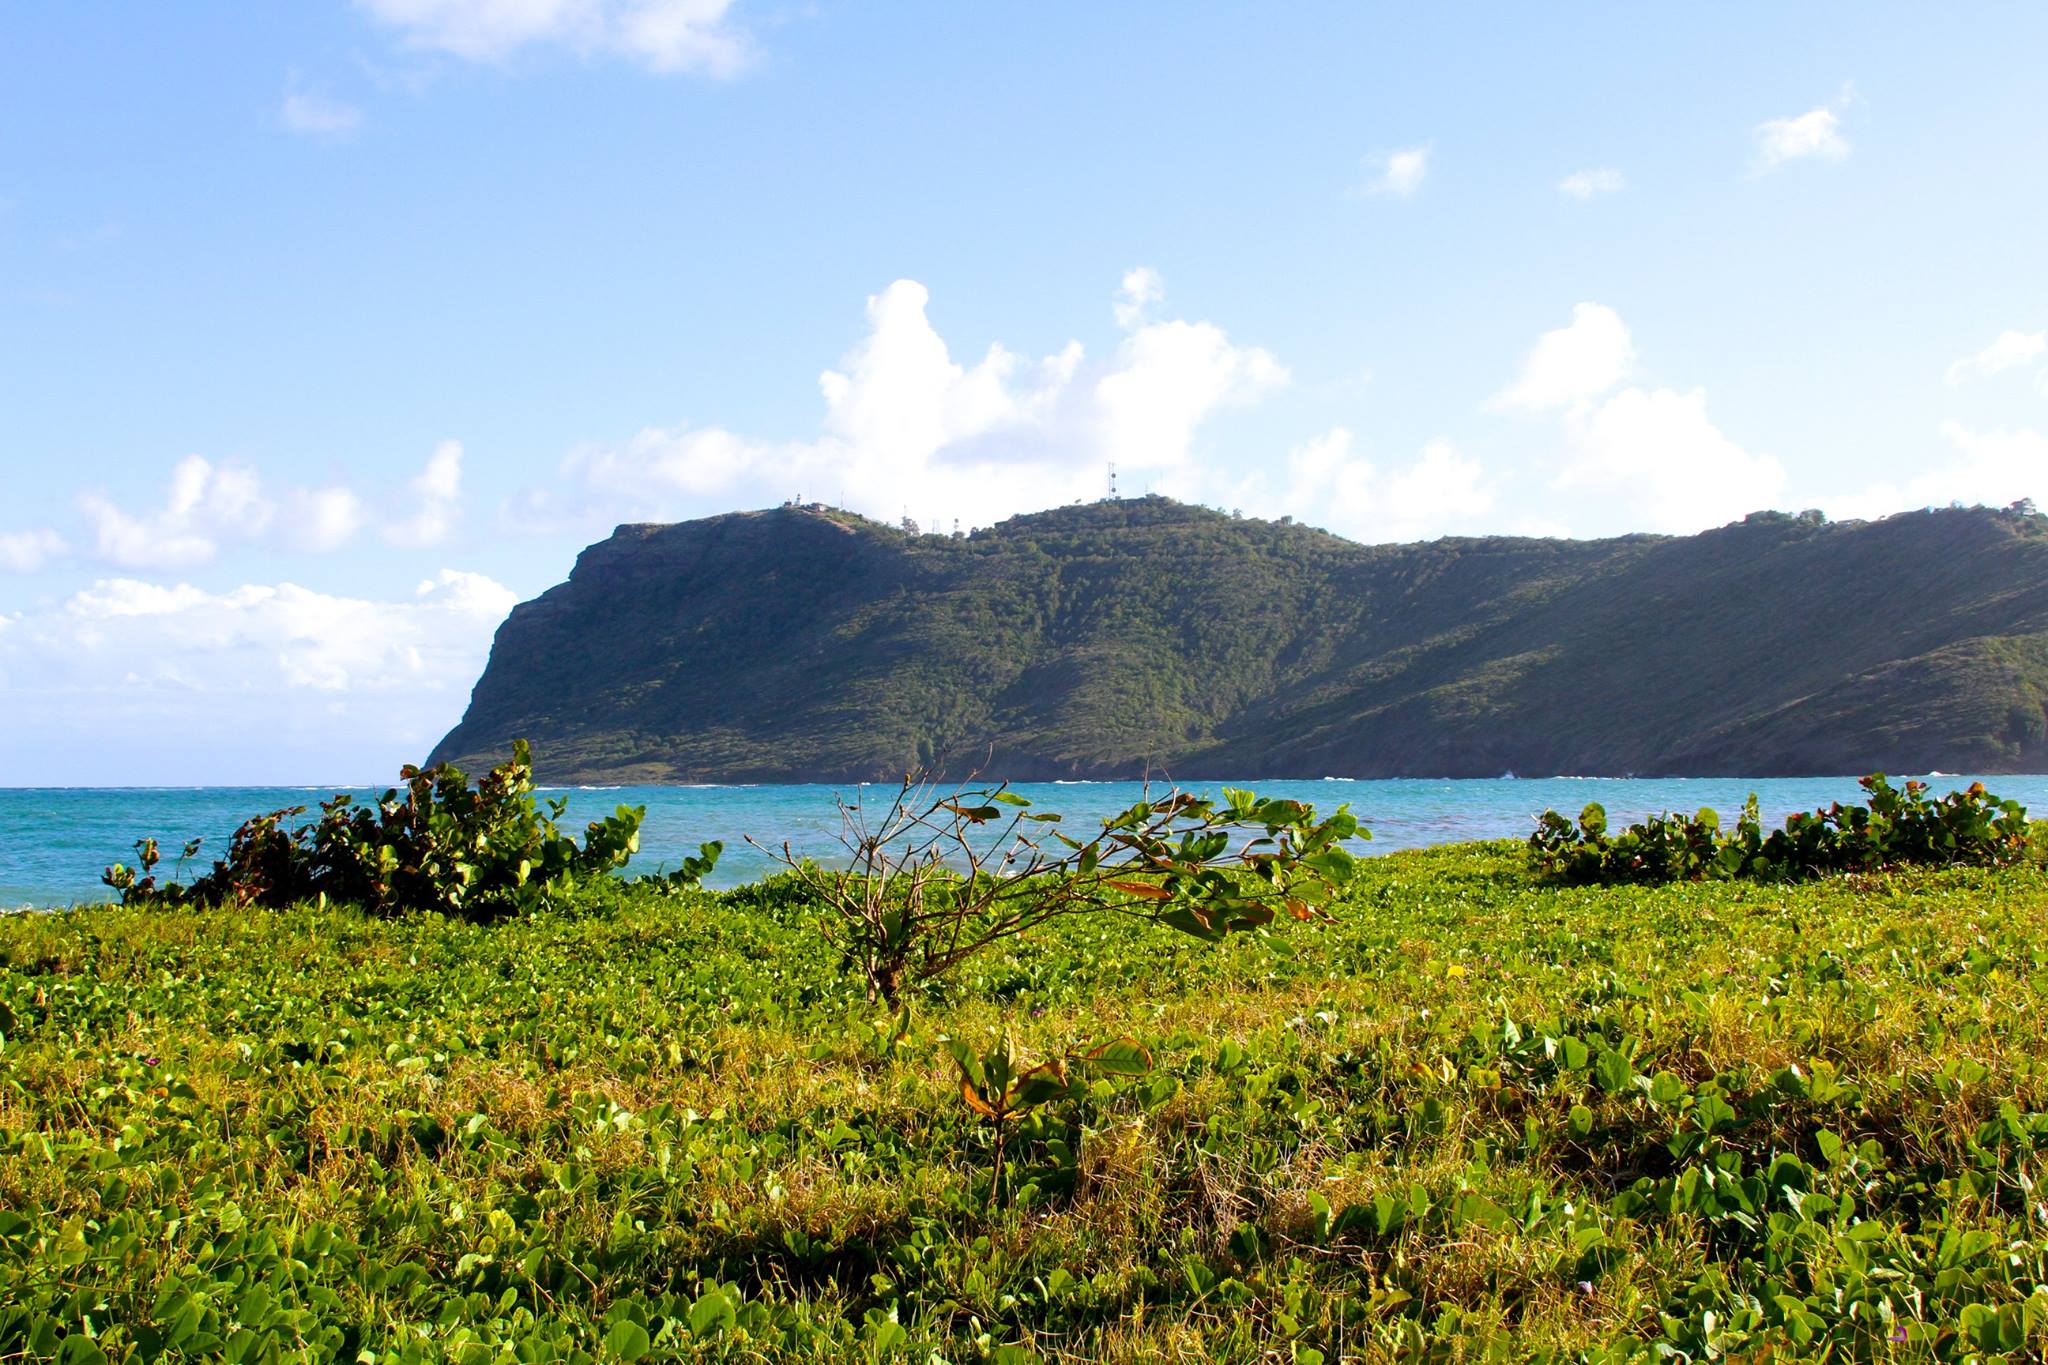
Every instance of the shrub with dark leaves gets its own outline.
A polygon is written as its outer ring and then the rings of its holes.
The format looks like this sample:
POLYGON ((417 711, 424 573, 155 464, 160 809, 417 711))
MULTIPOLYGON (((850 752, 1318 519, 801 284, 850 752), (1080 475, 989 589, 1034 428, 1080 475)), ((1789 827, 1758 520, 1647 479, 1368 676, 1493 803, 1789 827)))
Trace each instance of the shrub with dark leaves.
POLYGON ((1575 823, 1554 810, 1543 813, 1529 841, 1533 861, 1545 875, 1574 885, 1657 884, 1683 880, 1791 881, 1852 872, 1873 872, 1901 866, 2005 866, 2026 857, 2030 830, 2024 807, 1988 793, 1981 783, 1934 798, 1926 782, 1908 781, 1895 789, 1881 773, 1859 780, 1868 795, 1865 805, 1832 804, 1815 812, 1794 812, 1780 829, 1764 832, 1753 794, 1731 833, 1723 833, 1717 812, 1705 807, 1693 816, 1657 814, 1610 836, 1604 808, 1589 803, 1575 823))
MULTIPOLYGON (((319 900, 357 904, 374 915, 426 910, 479 921, 534 909, 555 894, 624 866, 637 849, 645 807, 620 806, 612 815, 589 823, 581 844, 558 827, 567 802, 554 798, 543 807, 536 797, 529 748, 524 740, 515 742, 511 759, 493 769, 475 786, 453 765, 401 769, 402 785, 368 805, 342 793, 320 803, 317 821, 293 823, 308 810, 299 805, 252 817, 235 832, 226 855, 191 883, 159 882, 155 869, 160 858, 154 838, 137 841, 139 871, 116 863, 102 875, 126 905, 175 903, 286 905, 319 900)), ((661 883, 664 889, 698 881, 714 865, 722 846, 712 842, 661 883)), ((185 859, 197 854, 198 840, 185 846, 185 859)))

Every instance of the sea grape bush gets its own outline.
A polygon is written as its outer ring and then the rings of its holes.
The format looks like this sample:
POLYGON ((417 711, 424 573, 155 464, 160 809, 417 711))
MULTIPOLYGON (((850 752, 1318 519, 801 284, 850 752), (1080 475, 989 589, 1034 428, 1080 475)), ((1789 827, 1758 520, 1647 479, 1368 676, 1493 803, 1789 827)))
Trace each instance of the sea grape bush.
POLYGON ((1859 780, 1868 796, 1864 805, 1833 804, 1812 813, 1792 813, 1782 828, 1765 833, 1753 794, 1731 832, 1723 832, 1717 811, 1704 807, 1693 816, 1658 814, 1610 836, 1605 808, 1591 802, 1574 822, 1553 810, 1544 812, 1528 842, 1537 868, 1557 880, 1582 885, 1737 879, 1778 882, 1909 865, 2007 866, 2026 857, 2030 830, 2026 812, 2018 802, 1990 795, 1981 783, 1935 798, 1926 782, 1909 780, 1895 789, 1881 773, 1859 780))
POLYGON ((713 870, 723 850, 723 841, 713 840, 701 845, 698 854, 685 857, 679 865, 664 873, 650 874, 632 879, 632 885, 645 889, 658 896, 677 896, 700 887, 704 877, 713 870))
MULTIPOLYGON (((1675 814, 1654 815, 1610 838, 1606 810, 1598 802, 1586 805, 1575 823, 1554 810, 1545 810, 1528 842, 1538 869, 1561 882, 1589 885, 1628 883, 1655 884, 1727 874, 1717 812, 1703 807, 1693 818, 1675 814)), ((1738 840, 1751 823, 1753 798, 1738 826, 1738 840)))
POLYGON ((1025 935, 1055 920, 1089 913, 1133 916, 1211 942, 1271 924, 1283 912, 1300 921, 1316 918, 1354 873, 1356 861, 1344 841, 1371 838, 1344 806, 1321 820, 1310 805, 1225 787, 1221 802, 1180 791, 1134 803, 1084 840, 1062 832, 1060 814, 1031 810, 1031 801, 1003 786, 945 789, 924 775, 911 775, 879 813, 841 802, 846 865, 827 870, 783 847, 775 855, 827 911, 826 930, 865 982, 869 999, 894 1003, 905 986, 938 978, 994 943, 1025 935))
MULTIPOLYGON (((308 809, 299 805, 252 817, 235 832, 226 855, 191 883, 159 882, 155 869, 160 859, 155 839, 137 840, 139 871, 117 863, 102 875, 126 905, 249 904, 277 907, 322 900, 358 905, 375 915, 428 911, 485 921, 530 909, 586 880, 617 870, 637 851, 644 807, 620 806, 612 815, 590 823, 581 844, 558 827, 567 802, 551 799, 544 809, 536 799, 529 746, 520 739, 508 761, 495 767, 474 787, 454 765, 401 769, 402 789, 390 789, 372 805, 342 793, 320 803, 317 821, 292 823, 308 809)), ((664 890, 695 883, 715 864, 721 845, 707 844, 675 872, 659 880, 664 890)), ((198 852, 198 840, 185 846, 187 860, 198 852)))

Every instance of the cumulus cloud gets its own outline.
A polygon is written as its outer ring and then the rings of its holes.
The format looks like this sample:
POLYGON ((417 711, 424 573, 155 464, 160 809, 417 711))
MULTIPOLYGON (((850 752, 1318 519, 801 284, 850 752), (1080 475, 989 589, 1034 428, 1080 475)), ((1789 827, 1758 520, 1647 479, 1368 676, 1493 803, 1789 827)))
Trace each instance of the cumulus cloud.
POLYGON ((1157 270, 1148 266, 1139 266, 1127 272, 1119 288, 1113 311, 1118 327, 1128 330, 1136 326, 1149 306, 1164 300, 1164 280, 1157 270))
POLYGON ((1169 470, 1187 461, 1199 426, 1222 406, 1252 402, 1287 383, 1287 371, 1268 351, 1234 345, 1221 328, 1206 322, 1173 321, 1142 326, 1130 334, 1111 368, 1095 382, 1093 396, 1100 449, 1109 459, 1137 470, 1169 470))
POLYGON ((1756 126, 1753 132, 1755 149, 1754 168, 1758 173, 1767 172, 1792 161, 1808 159, 1838 161, 1848 157, 1851 146, 1841 131, 1841 111, 1850 99, 1847 90, 1835 104, 1818 107, 1796 116, 1770 119, 1756 126))
POLYGON ((164 497, 140 513, 124 509, 103 492, 87 493, 79 499, 81 510, 94 530, 95 550, 101 559, 124 568, 169 569, 189 567, 213 559, 222 540, 252 539, 269 527, 273 510, 255 472, 233 464, 217 466, 197 454, 185 456, 174 467, 164 497))
POLYGON ((1588 200, 1598 196, 1615 193, 1625 188, 1626 179, 1622 170, 1611 168, 1599 168, 1578 171, 1563 178, 1556 187, 1559 192, 1574 199, 1588 200))
POLYGON ((1538 413, 1564 408, 1604 393, 1625 378, 1635 366, 1636 354, 1630 331, 1614 309, 1586 301, 1575 306, 1571 324, 1542 334, 1525 359, 1518 379, 1489 399, 1490 407, 1538 413))
POLYGON ((1707 415, 1704 391, 1628 388, 1599 403, 1581 404, 1565 414, 1564 427, 1571 453, 1556 480, 1558 488, 1605 493, 1607 506, 1627 509, 1620 520, 1601 529, 1611 531, 1647 529, 1686 533, 1724 524, 1751 511, 1774 506, 1786 484, 1786 472, 1776 457, 1747 451, 1720 431, 1707 415))
POLYGON ((334 776, 387 780, 399 762, 416 759, 459 717, 467 690, 480 669, 493 632, 515 601, 513 592, 482 575, 445 569, 406 598, 383 600, 318 592, 289 583, 245 585, 225 591, 129 578, 102 579, 62 600, 17 614, 0 633, 0 706, 19 721, 0 736, 0 771, 17 780, 253 780, 334 776), (106 755, 107 773, 78 771, 79 754, 106 755), (370 766, 334 774, 336 754, 370 766), (324 769, 279 769, 277 754, 294 763, 321 762, 324 769))
MULTIPOLYGON (((1951 386, 1957 386, 1975 378, 1986 377, 2028 364, 2048 352, 2048 331, 2025 333, 2010 329, 2003 332, 1990 344, 1975 354, 1958 359, 1949 366, 1946 372, 1946 382, 1951 386)), ((2043 374, 2044 381, 2048 381, 2048 373, 2043 374)))
MULTIPOLYGON (((594 498, 590 520, 617 513, 652 517, 698 514, 743 491, 780 488, 782 496, 841 502, 880 517, 941 515, 975 525, 1101 492, 1105 461, 1136 474, 1168 474, 1191 465, 1203 425, 1224 409, 1254 404, 1289 381, 1285 366, 1264 349, 1240 345, 1213 323, 1144 317, 1165 295, 1157 273, 1141 267, 1127 274, 1115 299, 1127 331, 1112 354, 1091 363, 1079 341, 1035 361, 994 344, 972 365, 960 363, 929 318, 930 293, 917 281, 899 280, 867 301, 868 334, 836 367, 821 374, 822 430, 812 439, 772 442, 714 426, 648 427, 620 445, 584 447, 570 454, 565 472, 594 498)), ((537 524, 558 520, 560 509, 541 493, 515 500, 513 516, 537 524)))
POLYGON ((1616 311, 1595 303, 1580 303, 1569 326, 1543 334, 1527 356, 1518 379, 1488 401, 1496 409, 1556 417, 1565 449, 1552 481, 1559 491, 1599 496, 1579 499, 1574 529, 1583 534, 1650 529, 1684 534, 1717 525, 1772 504, 1786 485, 1785 469, 1774 456, 1749 452, 1719 430, 1707 414, 1705 391, 1620 386, 1635 370, 1637 355, 1631 333, 1616 311))
POLYGON ((1364 187, 1366 194, 1410 198, 1419 190, 1428 172, 1432 149, 1430 145, 1424 144, 1395 151, 1369 160, 1367 165, 1372 174, 1364 187))
POLYGON ((0 532, 0 570, 21 573, 34 572, 50 561, 63 555, 69 548, 64 538, 53 529, 41 528, 26 531, 0 532))
POLYGON ((462 480, 463 445, 457 440, 445 440, 436 446, 421 473, 408 482, 404 514, 385 528, 384 537, 393 544, 412 547, 437 545, 446 539, 454 524, 462 480))
POLYGON ((1041 416, 1071 373, 1080 352, 1049 358, 1034 368, 999 344, 992 345, 979 363, 969 368, 958 363, 928 318, 929 292, 915 281, 900 280, 867 301, 869 335, 842 363, 843 369, 826 370, 817 381, 827 407, 826 428, 856 452, 890 461, 918 461, 952 445, 1041 416))
MULTIPOLYGON (((239 463, 215 463, 195 453, 178 460, 163 491, 139 506, 124 505, 102 489, 81 495, 77 505, 92 531, 91 554, 107 564, 133 570, 180 570, 211 562, 228 546, 268 542, 294 551, 331 552, 349 545, 373 516, 361 495, 343 485, 271 489, 253 469, 239 463)), ((383 535, 393 544, 423 546, 441 543, 455 524, 461 481, 461 443, 447 440, 434 450, 421 474, 409 481, 401 498, 388 504, 383 535)))
POLYGON ((279 109, 278 117, 282 126, 289 131, 310 137, 340 141, 353 136, 362 124, 363 114, 360 108, 313 90, 293 89, 288 91, 279 109))
POLYGON ((396 30, 408 46, 478 62, 501 63, 528 49, 556 47, 586 58, 605 56, 627 59, 655 73, 690 73, 727 78, 744 68, 749 53, 745 37, 727 20, 732 0, 356 0, 376 20, 396 30))
POLYGON ((1951 502, 2005 507, 2026 497, 2048 504, 2048 436, 2028 428, 1978 430, 1950 420, 1942 425, 1941 434, 1955 450, 1953 456, 1902 482, 1881 482, 1834 503, 1829 510, 1842 517, 1876 518, 1903 510, 1947 505, 1951 502))
POLYGON ((1338 426, 1290 451, 1282 478, 1253 477, 1217 487, 1221 500, 1264 517, 1295 515, 1342 536, 1365 543, 1401 542, 1485 529, 1500 500, 1500 486, 1476 460, 1464 455, 1448 440, 1430 440, 1413 461, 1384 470, 1362 453, 1352 430, 1338 426))
POLYGON ((517 600, 509 590, 483 575, 444 569, 437 577, 421 582, 411 599, 388 602, 320 593, 291 583, 243 586, 224 592, 208 592, 188 583, 162 584, 123 578, 98 580, 45 614, 25 617, 9 648, 20 651, 38 639, 90 655, 121 647, 123 673, 145 685, 170 683, 178 688, 228 692, 265 688, 386 691, 417 685, 430 674, 450 674, 449 661, 474 656, 479 632, 486 638, 517 600), (436 639, 437 627, 454 629, 455 637, 436 639))

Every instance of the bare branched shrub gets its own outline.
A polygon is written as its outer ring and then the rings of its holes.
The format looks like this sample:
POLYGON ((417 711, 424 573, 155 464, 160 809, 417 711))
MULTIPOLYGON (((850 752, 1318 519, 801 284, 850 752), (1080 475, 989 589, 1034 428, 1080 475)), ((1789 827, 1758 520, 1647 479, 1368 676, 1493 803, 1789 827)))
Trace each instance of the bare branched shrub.
POLYGON ((1038 810, 1007 785, 947 787, 923 772, 906 777, 885 806, 839 802, 846 865, 825 869, 783 847, 767 851, 788 867, 828 910, 827 930, 863 977, 870 999, 894 1002, 905 986, 939 977, 987 946, 1075 915, 1112 914, 1135 917, 1210 941, 1269 924, 1283 913, 1301 921, 1316 917, 1354 870, 1345 840, 1370 837, 1344 806, 1321 820, 1307 804, 1225 787, 1221 801, 1177 790, 1139 800, 1083 839, 1064 832, 1062 815, 1038 810))

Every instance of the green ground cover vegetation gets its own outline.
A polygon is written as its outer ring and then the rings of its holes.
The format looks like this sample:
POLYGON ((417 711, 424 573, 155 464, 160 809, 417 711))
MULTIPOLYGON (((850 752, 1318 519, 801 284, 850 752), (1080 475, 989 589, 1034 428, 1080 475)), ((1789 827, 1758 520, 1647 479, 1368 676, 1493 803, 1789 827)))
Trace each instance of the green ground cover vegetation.
POLYGON ((2037 852, 2010 866, 1853 872, 1793 884, 1742 879, 1570 887, 1502 842, 1366 859, 1323 910, 1209 943, 1116 916, 1067 917, 983 951, 884 1009, 819 937, 817 897, 795 876, 727 892, 594 879, 530 912, 485 925, 442 913, 376 917, 351 906, 142 905, 0 919, 0 1358, 17 1359, 1200 1361, 2036 1358, 2048 1344, 2048 1035, 2042 1023, 2048 877, 2037 852))

